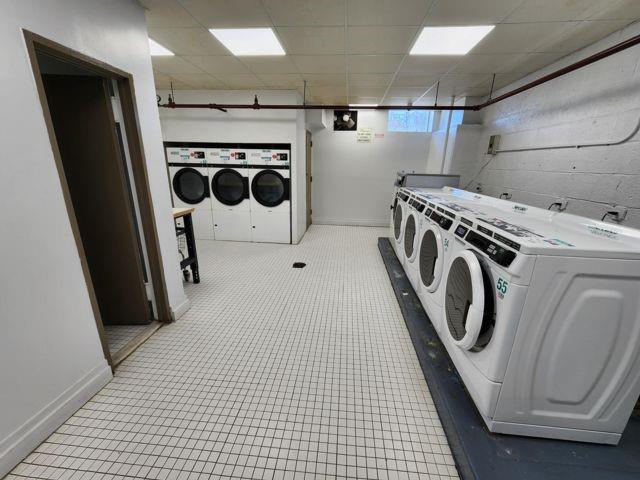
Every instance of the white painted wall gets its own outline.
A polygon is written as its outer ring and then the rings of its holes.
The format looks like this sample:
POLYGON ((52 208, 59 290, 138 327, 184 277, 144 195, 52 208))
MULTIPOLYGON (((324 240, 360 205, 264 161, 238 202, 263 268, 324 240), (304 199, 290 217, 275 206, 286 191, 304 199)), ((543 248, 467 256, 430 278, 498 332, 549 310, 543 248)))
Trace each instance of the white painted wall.
POLYGON ((327 112, 330 120, 327 124, 327 129, 313 133, 312 166, 313 175, 312 190, 312 221, 319 224, 388 225, 389 207, 397 171, 404 170, 425 173, 427 168, 427 160, 431 133, 400 133, 387 131, 387 112, 360 110, 358 116, 358 126, 372 128, 374 133, 384 134, 384 138, 374 138, 371 144, 356 142, 356 132, 333 131, 332 112, 327 112))
MULTIPOLYGON (((502 135, 500 147, 504 149, 537 146, 615 141, 623 138, 631 132, 640 117, 640 47, 636 46, 601 61, 483 110, 483 128, 478 140, 467 137, 468 142, 479 142, 470 156, 468 146, 457 151, 451 165, 450 172, 462 174, 462 185, 466 185, 476 176, 483 165, 488 165, 468 187, 473 190, 480 182, 484 193, 497 196, 504 192, 511 192, 515 201, 546 208, 559 197, 569 198, 568 211, 600 220, 610 203, 630 207, 625 225, 640 228, 640 134, 625 145, 618 146, 499 154, 495 157, 485 154, 490 134, 502 135)), ((632 25, 505 88, 503 92, 597 52, 640 33, 640 24, 632 25)))
MULTIPOLYGON (((292 212, 292 237, 295 244, 301 239, 305 231, 304 212, 306 207, 305 186, 304 180, 306 171, 304 141, 304 116, 301 111, 291 110, 230 110, 226 113, 216 110, 200 109, 160 109, 160 117, 164 141, 199 142, 291 143, 291 195, 294 200, 292 212)), ((254 93, 258 95, 260 103, 297 104, 301 102, 299 94, 295 91, 237 91, 222 90, 218 91, 175 91, 176 103, 226 103, 249 104, 254 102, 254 93)), ((159 90, 158 94, 166 101, 169 92, 159 90)))
POLYGON ((4 94, 0 115, 0 139, 3 149, 0 182, 3 204, 0 234, 2 241, 2 265, 0 275, 0 477, 29 452, 112 377, 103 355, 76 247, 70 226, 39 100, 21 29, 27 29, 134 75, 140 125, 154 204, 170 302, 177 309, 186 301, 176 260, 177 251, 170 210, 170 201, 143 10, 134 0, 112 0, 108 2, 77 0, 40 1, 36 0, 3 0, 0 18, 0 77, 4 94))

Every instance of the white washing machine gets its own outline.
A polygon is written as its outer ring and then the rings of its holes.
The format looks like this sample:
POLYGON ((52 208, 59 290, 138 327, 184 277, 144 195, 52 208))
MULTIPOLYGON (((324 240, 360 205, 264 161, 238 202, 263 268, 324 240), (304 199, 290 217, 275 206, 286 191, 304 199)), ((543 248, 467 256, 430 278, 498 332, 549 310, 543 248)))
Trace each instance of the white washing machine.
POLYGON ((427 205, 425 201, 421 201, 414 196, 411 196, 405 205, 405 217, 402 235, 402 252, 405 272, 412 286, 417 294, 419 287, 419 274, 418 263, 419 242, 422 230, 428 222, 428 218, 424 216, 423 212, 427 209, 427 205))
POLYGON ((640 393, 640 231, 564 214, 549 216, 529 206, 529 214, 510 213, 504 209, 483 207, 487 214, 474 217, 471 225, 458 223, 451 258, 446 268, 442 340, 488 428, 493 432, 612 444, 617 444, 640 393))
POLYGON ((208 151, 209 172, 211 179, 211 196, 215 236, 216 240, 251 241, 251 206, 249 180, 248 157, 249 153, 247 149, 231 148, 213 148, 208 151))
POLYGON ((250 151, 249 170, 249 181, 251 196, 251 238, 253 242, 291 243, 291 209, 290 176, 290 151, 278 149, 267 149, 250 151))
POLYGON ((167 147, 166 151, 168 164, 168 170, 174 207, 187 207, 194 208, 192 216, 195 239, 214 239, 214 233, 212 215, 212 207, 209 184, 209 172, 206 164, 207 149, 201 148, 167 147))

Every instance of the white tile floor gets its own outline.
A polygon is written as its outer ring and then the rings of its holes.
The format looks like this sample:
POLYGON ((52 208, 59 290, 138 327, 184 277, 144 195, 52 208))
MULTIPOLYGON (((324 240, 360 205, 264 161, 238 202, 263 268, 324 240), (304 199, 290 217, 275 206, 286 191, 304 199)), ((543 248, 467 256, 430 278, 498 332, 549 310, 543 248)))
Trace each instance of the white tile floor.
POLYGON ((302 478, 441 479, 458 478, 453 459, 377 248, 377 237, 388 234, 386 229, 349 227, 313 226, 299 246, 220 242, 199 242, 202 283, 186 287, 193 303, 190 311, 179 321, 161 329, 121 364, 112 381, 8 476, 12 478, 75 479, 117 479, 302 478), (306 269, 291 269, 293 261, 307 262, 306 269))
POLYGON ((111 355, 114 355, 131 340, 144 331, 150 326, 147 325, 105 325, 104 328, 107 342, 111 355))

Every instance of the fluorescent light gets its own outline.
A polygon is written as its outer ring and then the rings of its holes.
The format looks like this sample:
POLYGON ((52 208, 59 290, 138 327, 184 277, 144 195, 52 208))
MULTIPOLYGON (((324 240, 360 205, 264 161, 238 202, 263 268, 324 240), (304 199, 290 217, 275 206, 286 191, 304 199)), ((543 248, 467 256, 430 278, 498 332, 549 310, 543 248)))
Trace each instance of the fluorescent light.
POLYGON ((476 45, 490 32, 495 28, 490 24, 489 26, 468 26, 446 27, 425 27, 414 44, 410 52, 411 55, 465 55, 476 45))
POLYGON ((236 56, 255 56, 278 55, 285 55, 285 52, 271 28, 245 28, 241 29, 210 29, 210 31, 222 44, 236 56))
POLYGON ((175 54, 163 46, 159 44, 150 38, 149 37, 150 54, 153 56, 172 56, 175 54))
POLYGON ((364 103, 362 104, 349 104, 350 109, 351 108, 355 108, 368 107, 378 107, 378 104, 370 103, 364 103))

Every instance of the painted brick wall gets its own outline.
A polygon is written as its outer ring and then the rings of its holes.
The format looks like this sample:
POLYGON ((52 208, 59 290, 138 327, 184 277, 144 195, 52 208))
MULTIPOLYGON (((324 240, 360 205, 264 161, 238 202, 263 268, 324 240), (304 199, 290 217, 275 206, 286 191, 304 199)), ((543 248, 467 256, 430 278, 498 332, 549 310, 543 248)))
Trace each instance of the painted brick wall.
MULTIPOLYGON (((599 219, 612 203, 630 208, 624 225, 640 228, 640 134, 627 143, 619 146, 499 154, 495 157, 485 154, 490 134, 502 135, 500 147, 504 149, 553 145, 616 141, 625 137, 633 130, 640 118, 640 45, 483 110, 482 130, 475 154, 467 149, 456 149, 449 171, 462 175, 462 185, 473 191, 481 183, 483 193, 498 197, 503 192, 511 193, 514 201, 547 208, 560 196, 568 199, 568 212, 599 219)), ((506 91, 640 33, 640 24, 635 23, 584 49, 568 56, 502 90, 506 91)))

